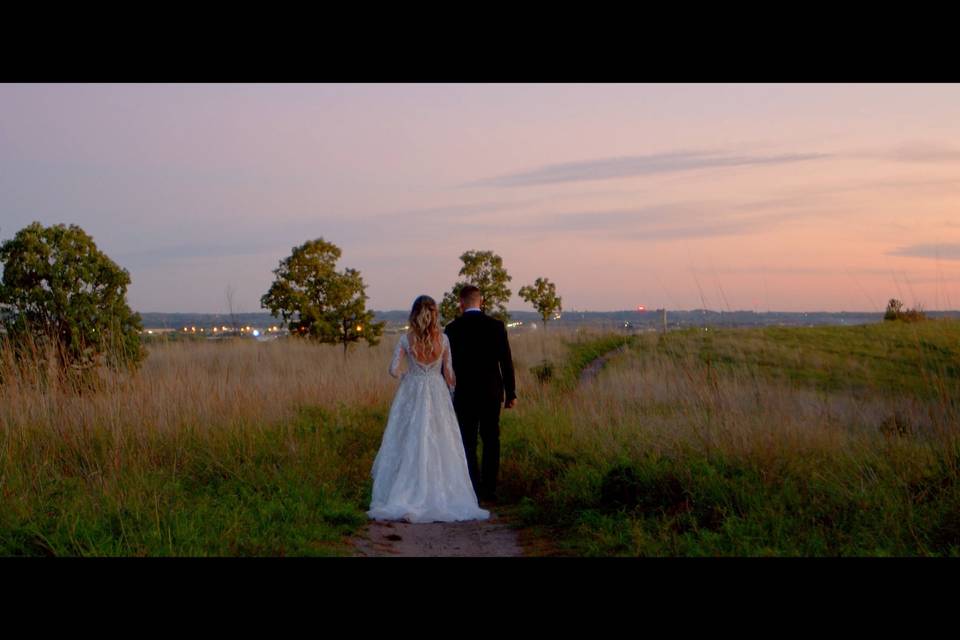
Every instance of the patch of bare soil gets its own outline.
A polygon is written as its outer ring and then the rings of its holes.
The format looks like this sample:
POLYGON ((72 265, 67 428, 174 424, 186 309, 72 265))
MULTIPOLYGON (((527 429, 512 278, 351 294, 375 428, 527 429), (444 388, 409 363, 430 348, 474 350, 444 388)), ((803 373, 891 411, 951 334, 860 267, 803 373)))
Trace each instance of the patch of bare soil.
POLYGON ((517 531, 491 511, 491 519, 484 521, 477 521, 446 523, 416 523, 372 521, 366 526, 361 536, 352 542, 358 556, 380 557, 520 557, 524 555, 521 548, 517 531))

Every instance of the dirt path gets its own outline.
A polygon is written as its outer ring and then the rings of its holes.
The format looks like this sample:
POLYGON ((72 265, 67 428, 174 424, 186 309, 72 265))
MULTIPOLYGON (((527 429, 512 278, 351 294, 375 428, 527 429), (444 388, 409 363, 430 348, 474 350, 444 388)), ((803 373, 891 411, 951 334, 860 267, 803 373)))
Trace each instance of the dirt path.
MULTIPOLYGON (((367 557, 522 557, 524 553, 520 538, 530 538, 511 524, 511 519, 491 510, 491 520, 457 523, 432 523, 414 524, 402 522, 369 522, 357 537, 350 540, 356 556, 367 557)), ((609 358, 621 351, 620 347, 595 358, 580 374, 579 381, 581 385, 597 376, 609 358)), ((526 540, 531 548, 541 546, 537 541, 526 540)))
POLYGON ((579 384, 582 385, 595 378, 600 372, 610 358, 624 350, 623 346, 611 350, 596 358, 587 365, 581 372, 579 378, 579 384))
POLYGON ((353 544, 357 556, 376 557, 518 557, 524 556, 517 531, 491 511, 491 519, 487 521, 452 523, 435 523, 413 524, 401 522, 372 522, 366 526, 361 537, 354 540, 353 544))

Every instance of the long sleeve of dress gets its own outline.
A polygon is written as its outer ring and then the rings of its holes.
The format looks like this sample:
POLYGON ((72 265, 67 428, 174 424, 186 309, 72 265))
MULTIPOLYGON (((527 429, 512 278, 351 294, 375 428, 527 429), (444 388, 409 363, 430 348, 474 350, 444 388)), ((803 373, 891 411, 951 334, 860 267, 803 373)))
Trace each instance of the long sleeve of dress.
POLYGON ((456 378, 452 364, 452 358, 451 349, 448 337, 445 333, 443 336, 443 361, 442 365, 443 369, 443 374, 449 388, 453 389, 456 385, 456 378))
POLYGON ((398 341, 393 354, 392 360, 389 367, 389 371, 390 375, 396 378, 401 377, 399 373, 400 363, 404 353, 405 335, 402 335, 398 341))

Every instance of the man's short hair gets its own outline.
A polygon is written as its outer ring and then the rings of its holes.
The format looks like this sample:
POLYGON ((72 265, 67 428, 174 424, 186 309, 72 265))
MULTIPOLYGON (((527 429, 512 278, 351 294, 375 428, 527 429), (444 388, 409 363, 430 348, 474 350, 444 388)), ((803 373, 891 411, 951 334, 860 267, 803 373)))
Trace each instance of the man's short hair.
POLYGON ((478 302, 482 296, 481 290, 477 287, 473 285, 466 285, 461 288, 459 295, 461 302, 466 303, 478 302))

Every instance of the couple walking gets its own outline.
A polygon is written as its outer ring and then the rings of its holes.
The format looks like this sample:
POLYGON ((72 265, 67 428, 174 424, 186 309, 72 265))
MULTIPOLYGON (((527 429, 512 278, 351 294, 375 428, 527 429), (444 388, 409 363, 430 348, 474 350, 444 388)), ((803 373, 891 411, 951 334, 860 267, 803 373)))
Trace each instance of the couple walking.
POLYGON ((481 520, 489 518, 489 511, 480 508, 478 501, 494 502, 499 462, 499 417, 501 405, 509 409, 516 404, 515 383, 510 348, 504 323, 483 313, 481 290, 469 284, 460 290, 461 315, 440 332, 438 306, 428 295, 416 298, 410 315, 409 330, 399 338, 389 369, 390 374, 401 379, 371 473, 374 480, 369 514, 370 519, 418 522, 481 520), (483 443, 482 468, 478 470, 477 457, 478 434, 483 443), (401 362, 406 364, 405 373, 400 373, 401 362))

